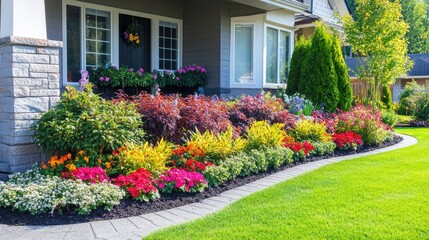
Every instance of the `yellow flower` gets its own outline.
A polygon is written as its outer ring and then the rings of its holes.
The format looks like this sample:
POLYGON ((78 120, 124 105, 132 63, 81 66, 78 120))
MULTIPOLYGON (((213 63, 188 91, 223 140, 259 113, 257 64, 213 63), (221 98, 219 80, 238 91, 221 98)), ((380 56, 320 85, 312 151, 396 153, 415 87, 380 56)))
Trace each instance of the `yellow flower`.
POLYGON ((140 44, 140 40, 138 38, 136 41, 136 44, 140 44))
POLYGON ((84 159, 87 164, 89 161, 89 160, 88 156, 85 156, 84 159))
POLYGON ((105 163, 106 169, 110 169, 111 167, 111 163, 109 162, 107 162, 105 163))
POLYGON ((67 164, 66 167, 68 169, 71 171, 72 171, 76 170, 76 166, 73 164, 67 164))
POLYGON ((67 159, 71 159, 72 156, 69 152, 67 155, 67 159))
POLYGON ((134 37, 132 33, 130 33, 129 36, 129 40, 131 43, 134 39, 134 37))

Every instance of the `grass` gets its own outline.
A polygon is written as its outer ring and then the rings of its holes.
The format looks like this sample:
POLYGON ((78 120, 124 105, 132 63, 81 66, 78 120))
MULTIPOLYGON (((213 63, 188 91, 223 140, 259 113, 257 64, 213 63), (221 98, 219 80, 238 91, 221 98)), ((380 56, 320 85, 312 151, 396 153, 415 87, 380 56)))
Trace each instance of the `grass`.
POLYGON ((404 128, 396 131, 414 136, 420 140, 418 144, 407 148, 329 165, 247 197, 231 205, 224 210, 196 221, 162 230, 143 239, 308 239, 429 239, 429 147, 429 133, 428 129, 404 128))

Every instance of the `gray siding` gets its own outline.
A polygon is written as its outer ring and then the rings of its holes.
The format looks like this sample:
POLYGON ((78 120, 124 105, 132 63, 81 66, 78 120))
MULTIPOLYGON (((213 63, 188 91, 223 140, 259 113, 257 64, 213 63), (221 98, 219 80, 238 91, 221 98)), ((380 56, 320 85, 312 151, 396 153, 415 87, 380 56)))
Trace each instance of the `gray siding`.
POLYGON ((46 22, 47 32, 47 36, 49 40, 53 40, 62 41, 62 1, 54 0, 45 0, 46 22))

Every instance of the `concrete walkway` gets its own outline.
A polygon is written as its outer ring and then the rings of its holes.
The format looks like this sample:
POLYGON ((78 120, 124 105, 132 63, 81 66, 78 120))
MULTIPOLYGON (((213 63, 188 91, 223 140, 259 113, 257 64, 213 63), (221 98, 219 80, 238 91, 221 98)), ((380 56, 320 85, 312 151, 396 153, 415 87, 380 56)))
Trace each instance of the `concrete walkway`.
POLYGON ((240 187, 224 192, 218 196, 212 197, 196 203, 163 211, 128 218, 102 221, 70 225, 50 226, 16 226, 0 225, 0 239, 9 240, 34 240, 38 239, 45 240, 63 240, 110 239, 114 240, 133 239, 140 239, 144 236, 150 233, 163 228, 187 222, 218 211, 235 201, 256 192, 267 188, 276 184, 329 164, 359 157, 367 156, 398 149, 416 144, 417 140, 411 136, 400 135, 405 138, 401 143, 385 148, 370 152, 347 156, 337 157, 309 163, 293 167, 271 175, 240 187))

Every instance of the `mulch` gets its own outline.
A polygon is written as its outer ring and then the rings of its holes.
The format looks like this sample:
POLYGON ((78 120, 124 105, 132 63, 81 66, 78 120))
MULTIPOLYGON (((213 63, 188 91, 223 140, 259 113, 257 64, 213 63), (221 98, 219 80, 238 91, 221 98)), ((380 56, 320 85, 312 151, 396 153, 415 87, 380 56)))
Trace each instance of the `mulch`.
POLYGON ((165 210, 198 202, 204 199, 218 195, 225 191, 247 184, 264 177, 291 167, 302 164, 323 159, 365 152, 371 151, 393 145, 403 141, 402 137, 395 136, 393 140, 377 146, 364 146, 355 151, 335 151, 333 154, 320 157, 312 157, 308 158, 304 161, 283 166, 278 169, 269 171, 256 175, 240 178, 224 183, 219 186, 208 189, 201 193, 177 193, 162 195, 160 199, 146 203, 127 199, 121 200, 120 204, 114 207, 112 211, 107 211, 101 208, 95 210, 89 215, 79 215, 72 209, 66 209, 61 213, 33 215, 26 213, 22 213, 13 211, 9 208, 0 208, 0 224, 14 225, 18 226, 33 225, 59 225, 79 223, 104 220, 123 218, 134 216, 165 210))

